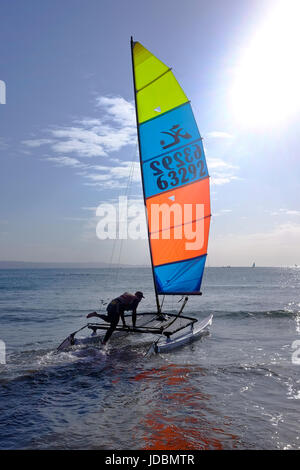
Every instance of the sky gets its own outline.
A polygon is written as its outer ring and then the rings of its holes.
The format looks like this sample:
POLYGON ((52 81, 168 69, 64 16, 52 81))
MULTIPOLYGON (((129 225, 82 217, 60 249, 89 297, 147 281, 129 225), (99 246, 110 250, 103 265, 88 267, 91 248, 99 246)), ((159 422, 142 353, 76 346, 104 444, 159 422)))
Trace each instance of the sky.
POLYGON ((44 262, 116 262, 141 265, 149 264, 148 240, 100 240, 96 233, 98 221, 97 208, 102 203, 115 203, 119 196, 128 196, 132 202, 141 203, 142 193, 137 149, 130 47, 131 35, 171 68, 189 98, 203 139, 211 182, 212 219, 208 251, 208 265, 250 266, 255 261, 258 266, 284 266, 300 264, 300 189, 299 126, 300 94, 299 31, 297 21, 300 11, 299 0, 146 0, 1 0, 0 57, 0 80, 6 84, 6 102, 0 106, 0 260, 44 262))

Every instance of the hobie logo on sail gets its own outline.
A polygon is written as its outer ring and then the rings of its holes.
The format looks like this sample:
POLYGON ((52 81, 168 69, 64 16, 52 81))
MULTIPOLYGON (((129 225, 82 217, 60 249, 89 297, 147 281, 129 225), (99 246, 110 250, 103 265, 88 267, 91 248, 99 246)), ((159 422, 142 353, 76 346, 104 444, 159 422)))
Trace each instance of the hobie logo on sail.
POLYGON ((168 131, 163 131, 160 133, 165 134, 166 134, 171 137, 172 137, 173 141, 171 143, 165 144, 165 141, 161 139, 160 144, 161 144, 163 149, 167 149, 171 147, 180 143, 181 139, 189 139, 192 137, 188 132, 182 133, 183 129, 182 128, 181 129, 179 124, 177 124, 172 126, 172 128, 168 131))

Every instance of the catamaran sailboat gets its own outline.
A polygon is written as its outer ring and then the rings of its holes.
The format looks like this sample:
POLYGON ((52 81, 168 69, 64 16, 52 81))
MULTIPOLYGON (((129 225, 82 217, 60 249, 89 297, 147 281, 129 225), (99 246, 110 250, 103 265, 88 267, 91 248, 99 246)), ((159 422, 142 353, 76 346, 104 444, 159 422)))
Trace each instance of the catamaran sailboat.
MULTIPOLYGON (((193 113, 190 102, 174 76, 172 70, 151 53, 141 44, 131 39, 131 50, 137 129, 142 183, 147 222, 149 246, 156 303, 156 312, 138 314, 136 328, 117 326, 117 332, 148 334, 156 335, 153 344, 154 352, 165 352, 180 346, 202 335, 204 330, 212 323, 212 314, 202 320, 181 315, 190 295, 201 295, 200 289, 206 260, 210 221, 210 203, 209 178, 202 141, 193 113), (184 299, 178 314, 167 314, 163 312, 160 296, 180 296, 184 299), (162 223, 157 226, 157 208, 170 217, 162 217, 162 223)), ((91 343, 99 340, 110 325, 101 323, 89 323, 78 331, 73 333, 59 346, 58 351, 63 350, 73 345, 91 343), (75 338, 76 333, 85 328, 91 329, 92 334, 84 338, 75 338)))

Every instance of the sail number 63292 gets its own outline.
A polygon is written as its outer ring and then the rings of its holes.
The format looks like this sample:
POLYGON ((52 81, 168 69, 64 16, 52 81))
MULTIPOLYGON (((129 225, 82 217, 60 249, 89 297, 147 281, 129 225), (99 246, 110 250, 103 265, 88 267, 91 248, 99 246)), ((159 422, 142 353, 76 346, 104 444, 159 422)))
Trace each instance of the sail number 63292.
POLYGON ((182 185, 206 176, 206 167, 202 158, 202 154, 201 147, 196 144, 191 147, 187 146, 182 151, 178 151, 171 155, 164 156, 161 160, 155 160, 151 162, 150 167, 153 171, 153 176, 157 177, 156 181, 157 187, 161 190, 165 190, 169 187, 175 187, 178 185, 182 185))

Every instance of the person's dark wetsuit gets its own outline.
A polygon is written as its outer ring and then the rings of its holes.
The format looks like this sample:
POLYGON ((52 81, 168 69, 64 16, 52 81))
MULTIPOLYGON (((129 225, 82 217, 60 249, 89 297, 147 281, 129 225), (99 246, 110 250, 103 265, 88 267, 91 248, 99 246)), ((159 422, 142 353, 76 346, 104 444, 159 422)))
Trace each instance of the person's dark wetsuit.
POLYGON ((134 295, 126 292, 120 296, 112 300, 107 307, 107 315, 102 314, 98 314, 94 312, 86 317, 90 318, 92 316, 96 316, 111 324, 109 329, 107 331, 103 342, 106 343, 109 339, 116 328, 121 317, 124 326, 126 326, 124 314, 125 311, 132 311, 132 324, 134 328, 136 324, 136 310, 140 301, 144 297, 142 292, 138 291, 134 295))

